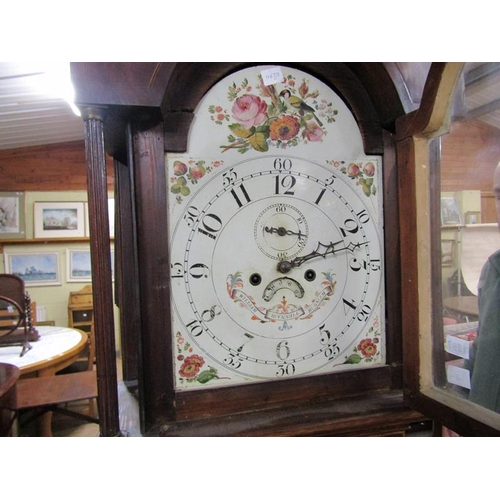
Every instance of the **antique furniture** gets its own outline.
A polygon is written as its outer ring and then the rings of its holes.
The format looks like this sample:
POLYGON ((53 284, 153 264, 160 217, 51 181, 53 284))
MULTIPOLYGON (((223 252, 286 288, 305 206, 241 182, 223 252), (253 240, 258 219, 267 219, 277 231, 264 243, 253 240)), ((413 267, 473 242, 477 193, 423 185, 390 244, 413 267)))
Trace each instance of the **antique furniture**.
MULTIPOLYGON (((0 362, 11 364, 18 367, 22 378, 36 380, 47 377, 62 376, 55 374, 76 362, 88 345, 88 335, 80 330, 61 327, 53 327, 39 326, 40 339, 23 357, 19 357, 14 346, 9 346, 0 350, 0 362)), ((39 431, 41 435, 51 436, 51 414, 44 411, 39 420, 39 431)), ((82 383, 88 388, 90 379, 96 375, 82 375, 82 383)), ((26 388, 27 392, 36 394, 41 388, 35 385, 26 388)), ((60 394, 55 390, 59 387, 58 382, 53 387, 54 391, 52 403, 56 402, 60 394)), ((94 398, 91 391, 88 396, 80 399, 90 399, 94 398)), ((93 402, 88 404, 93 416, 93 402)), ((32 384, 44 384, 41 382, 32 382, 32 384)), ((43 400, 35 400, 44 402, 42 406, 47 406, 43 400)), ((62 380, 59 384, 65 384, 62 380)), ((64 385, 60 388, 64 391, 64 385)))
POLYGON ((90 332, 93 316, 93 308, 92 285, 87 285, 78 291, 70 292, 68 303, 68 326, 72 328, 77 328, 86 332, 90 332))
MULTIPOLYGON (((97 375, 95 371, 84 371, 86 372, 35 378, 21 379, 17 381, 15 397, 0 404, 16 413, 18 420, 20 411, 33 410, 33 414, 23 421, 24 424, 49 412, 55 411, 94 423, 99 422, 95 417, 70 410, 59 405, 82 400, 97 398, 97 375)), ((51 419, 44 421, 45 425, 40 428, 40 437, 52 437, 51 419)))
MULTIPOLYGON (((258 92, 256 74, 270 65, 228 63, 72 64, 73 80, 85 125, 90 183, 99 182, 105 171, 104 150, 114 158, 118 221, 115 239, 117 294, 123 345, 127 350, 124 367, 135 358, 144 433, 182 433, 183 422, 209 418, 206 429, 223 419, 236 418, 244 428, 254 419, 260 423, 254 432, 271 434, 281 432, 273 421, 277 415, 291 415, 308 407, 318 418, 308 430, 300 427, 300 417, 285 431, 289 434, 355 434, 371 414, 371 433, 404 432, 408 425, 423 418, 404 404, 402 395, 397 204, 397 173, 394 160, 394 136, 380 124, 392 122, 404 112, 389 75, 381 64, 304 63, 283 65, 283 81, 274 82, 276 93, 259 97, 258 106, 274 106, 273 133, 259 122, 243 130, 233 126, 232 133, 217 127, 188 143, 190 127, 197 128, 195 111, 211 88, 232 86, 237 98, 258 92), (256 181, 259 171, 271 181, 264 183, 276 208, 289 196, 290 223, 301 227, 301 211, 309 227, 308 252, 320 252, 319 243, 325 243, 329 262, 342 262, 337 293, 329 303, 323 305, 314 319, 297 320, 292 326, 304 328, 304 342, 290 334, 281 316, 275 328, 280 337, 273 346, 261 342, 266 326, 248 318, 236 323, 242 344, 229 344, 223 336, 221 304, 201 302, 203 294, 196 296, 196 305, 171 323, 181 296, 173 300, 169 289, 182 285, 188 291, 209 284, 213 277, 207 260, 191 253, 187 265, 181 257, 182 242, 187 249, 188 235, 173 242, 174 256, 169 256, 169 238, 178 221, 192 222, 199 249, 209 250, 214 236, 223 235, 228 242, 237 242, 252 218, 246 216, 258 203, 263 204, 256 181), (231 210, 231 214, 222 206, 217 212, 209 210, 208 194, 198 206, 186 189, 208 193, 209 172, 231 210), (221 141, 223 135, 246 144, 255 163, 250 173, 237 148, 221 141), (218 385, 228 371, 236 375, 239 362, 250 378, 241 385, 218 385), (318 106, 323 97, 331 115, 327 117, 290 99, 294 87, 308 106, 318 106), (181 390, 178 371, 197 376, 198 390, 181 390), (176 197, 185 199, 179 219, 168 218, 176 197), (216 226, 225 214, 240 219, 231 230, 216 226), (217 354, 205 341, 212 333, 227 352, 217 354), (333 254, 333 244, 341 239, 350 247, 337 259, 333 254), (267 366, 269 381, 255 382, 260 375, 247 367, 267 366), (331 220, 325 240, 318 232, 318 220, 331 220), (328 365, 326 372, 294 377, 294 370, 302 375, 322 364, 328 365), (331 207, 335 197, 345 209, 337 220, 331 207), (370 190, 374 171, 381 174, 376 193, 370 190), (130 83, 119 88, 112 83, 126 75, 130 83), (346 289, 349 275, 365 277, 346 289), (340 406, 347 421, 358 422, 350 428, 336 411, 340 406), (252 68, 252 81, 243 84, 246 68, 252 68), (347 235, 360 236, 366 226, 363 243, 347 235), (165 153, 169 154, 169 175, 165 171, 165 153), (369 369, 368 357, 366 353, 376 354, 369 369), (369 336, 377 330, 379 345, 369 336), (389 415, 398 415, 388 429, 389 415), (259 332, 244 330, 251 323, 259 332), (267 152, 267 139, 276 141, 267 152), (244 349, 258 349, 255 357, 244 349), (319 181, 313 195, 313 177, 319 181), (374 207, 365 212, 365 201, 374 207), (203 356, 203 374, 198 368, 203 356), (323 130, 314 115, 326 126, 323 130), (391 209, 382 211, 382 202, 391 209)), ((253 219, 252 226, 261 221, 274 232, 262 235, 261 250, 246 250, 241 266, 260 259, 289 261, 304 254, 299 235, 279 234, 280 228, 302 234, 304 230, 269 223, 265 205, 253 219), (293 248, 286 259, 278 255, 264 256, 273 239, 293 248)), ((320 280, 327 271, 318 259, 303 271, 309 271, 308 278, 293 276, 292 288, 299 294, 308 287, 308 302, 321 284, 320 280)), ((110 320, 112 311, 94 310, 98 365, 112 353, 99 345, 111 333, 100 326, 98 318, 110 320)), ((95 199, 95 225, 104 219, 106 198, 95 199)), ((219 105, 231 120, 231 103, 214 103, 214 124, 219 105)), ((265 285, 287 286, 288 281, 275 274, 265 285)), ((112 399, 102 416, 114 423, 112 399)), ((220 297, 225 291, 219 272, 215 292, 220 297)), ((105 262, 103 257, 92 266, 94 279, 105 262)), ((217 266, 224 264, 222 245, 215 252, 217 266)), ((206 117, 209 102, 205 100, 200 108, 206 117)), ((104 244, 104 233, 94 243, 104 244)), ((227 326, 238 316, 232 312, 227 326)), ((301 300, 297 307, 311 305, 301 300)))
MULTIPOLYGON (((499 429, 490 416, 476 420, 477 411, 460 404, 460 416, 451 407, 450 398, 442 392, 444 367, 434 370, 443 354, 442 300, 436 296, 435 270, 441 271, 441 257, 435 227, 440 226, 436 174, 437 137, 446 132, 454 94, 463 66, 459 63, 221 63, 73 63, 72 76, 85 125, 88 166, 93 262, 94 296, 98 363, 103 362, 111 376, 99 379, 104 434, 117 432, 117 404, 114 392, 112 335, 111 274, 108 265, 109 234, 106 225, 106 153, 113 158, 116 178, 117 232, 116 300, 119 305, 124 367, 137 377, 143 433, 167 435, 360 435, 368 424, 371 434, 404 433, 409 423, 432 417, 449 427, 459 428, 458 418, 465 417, 462 434, 485 434, 499 429), (265 218, 265 207, 252 219, 257 243, 260 237, 260 251, 244 246, 244 258, 228 284, 242 304, 240 316, 229 303, 219 279, 225 262, 218 238, 227 245, 248 242, 249 209, 263 198, 253 188, 258 176, 272 180, 261 185, 275 206, 299 192, 311 206, 304 215, 309 228, 312 215, 327 194, 328 177, 314 174, 330 160, 331 174, 341 171, 332 185, 344 174, 357 180, 353 189, 365 189, 371 198, 384 202, 373 212, 384 219, 379 239, 384 291, 383 357, 372 369, 360 370, 358 364, 296 377, 290 359, 300 361, 307 356, 342 356, 341 361, 356 360, 346 349, 364 349, 354 334, 348 347, 335 344, 344 328, 316 323, 318 348, 294 358, 290 345, 299 351, 298 339, 279 338, 273 348, 258 346, 254 357, 245 350, 266 336, 264 327, 242 333, 253 319, 241 319, 253 306, 258 319, 265 308, 240 294, 239 272, 247 271, 272 246, 280 253, 288 240, 295 256, 281 259, 295 272, 294 259, 316 252, 331 260, 336 240, 328 234, 338 232, 343 239, 364 225, 362 208, 351 211, 354 224, 336 220, 332 211, 325 211, 331 222, 324 249, 299 250, 306 231, 297 212, 301 208, 290 201, 291 226, 255 223, 265 218), (347 106, 355 128, 346 127, 344 107, 334 106, 343 116, 331 115, 341 126, 322 129, 325 120, 317 113, 338 99, 347 106), (378 196, 368 190, 369 157, 375 157, 383 175, 378 196), (244 78, 248 68, 279 75, 270 85, 244 78), (276 366, 275 376, 257 383, 258 373, 247 368, 251 363, 276 366), (354 156, 330 158, 342 151, 336 142, 361 145, 354 156), (322 143, 326 151, 313 156, 314 167, 302 166, 314 142, 322 143), (235 345, 219 323, 231 326, 245 343, 235 345), (250 377, 243 383, 225 385, 227 373, 250 377), (180 388, 179 372, 193 382, 194 391, 180 388), (215 98, 217 85, 226 85, 227 102, 215 98), (308 175, 318 180, 315 196, 311 194, 308 175), (320 81, 337 96, 321 101, 321 95, 333 95, 316 82, 320 81), (208 292, 211 302, 204 303, 198 287, 208 292), (216 352, 209 337, 228 353, 216 352), (252 167, 249 163, 258 157, 263 162, 252 167), (198 133, 199 124, 205 124, 205 134, 198 133), (188 304, 179 299, 182 287, 188 304), (298 146, 307 140, 307 150, 298 146)), ((368 334, 375 328, 373 302, 342 295, 341 308, 355 323, 367 317, 368 334)), ((370 253, 349 261, 341 272, 380 272, 369 265, 380 256, 370 253)), ((257 275, 243 289, 262 286, 257 275)), ((288 286, 285 277, 274 286, 288 286)), ((329 269, 310 267, 316 274, 329 269)), ((272 271, 286 275, 286 267, 272 271)), ((368 291, 374 274, 367 281, 368 291)))
POLYGON ((31 306, 31 300, 29 296, 25 291, 24 281, 16 275, 10 274, 0 274, 0 346, 13 344, 22 345, 21 356, 24 356, 27 351, 31 348, 30 341, 35 341, 39 338, 38 333, 33 324, 31 306))
POLYGON ((36 343, 33 343, 33 348, 20 358, 18 349, 14 346, 10 346, 0 349, 0 362, 13 364, 19 368, 22 376, 29 374, 40 377, 52 375, 76 361, 87 345, 88 339, 86 333, 76 329, 72 329, 64 327, 52 327, 42 326, 38 328, 41 339, 36 343))

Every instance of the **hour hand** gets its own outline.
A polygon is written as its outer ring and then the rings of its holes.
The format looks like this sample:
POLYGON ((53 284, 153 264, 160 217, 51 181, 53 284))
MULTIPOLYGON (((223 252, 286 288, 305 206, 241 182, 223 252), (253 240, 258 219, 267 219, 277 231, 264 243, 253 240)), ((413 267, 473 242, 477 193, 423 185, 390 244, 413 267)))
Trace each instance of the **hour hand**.
POLYGON ((293 235, 300 237, 298 238, 306 236, 303 233, 291 231, 283 227, 278 228, 265 226, 264 230, 269 233, 276 233, 280 236, 293 235))

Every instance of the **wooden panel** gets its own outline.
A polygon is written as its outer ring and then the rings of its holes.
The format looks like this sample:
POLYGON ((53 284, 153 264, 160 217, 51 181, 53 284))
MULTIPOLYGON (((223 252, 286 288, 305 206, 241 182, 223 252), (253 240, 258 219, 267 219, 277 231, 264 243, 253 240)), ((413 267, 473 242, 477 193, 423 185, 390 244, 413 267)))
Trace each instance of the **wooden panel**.
POLYGON ((137 62, 133 63, 121 62, 80 62, 71 64, 71 77, 76 90, 75 103, 91 103, 95 104, 145 106, 159 106, 163 95, 163 82, 169 78, 171 72, 176 63, 162 62, 137 62))
POLYGON ((163 125, 159 124, 134 124, 133 128, 134 170, 139 272, 139 293, 141 313, 141 361, 139 386, 144 418, 140 420, 142 428, 151 428, 167 418, 171 418, 174 412, 173 381, 173 372, 167 360, 172 360, 172 347, 170 335, 171 324, 169 302, 170 268, 169 264, 166 198, 166 173, 164 156, 163 125))
MULTIPOLYGON (((2 181, 1 191, 87 191, 87 183, 85 146, 83 141, 5 150, 0 150, 0 177, 2 181)), ((106 160, 107 170, 107 179, 108 189, 112 190, 114 186, 114 173, 112 161, 108 156, 106 160)))
POLYGON ((421 422, 425 418, 420 414, 405 407, 400 391, 388 391, 361 397, 352 397, 341 400, 291 407, 283 407, 228 416, 211 416, 202 419, 173 422, 163 425, 159 429, 159 436, 313 436, 362 436, 403 435, 412 423, 421 422))
POLYGON ((442 137, 441 166, 441 191, 479 190, 491 192, 494 170, 500 159, 500 130, 477 120, 466 122, 454 122, 451 127, 450 133, 442 137))

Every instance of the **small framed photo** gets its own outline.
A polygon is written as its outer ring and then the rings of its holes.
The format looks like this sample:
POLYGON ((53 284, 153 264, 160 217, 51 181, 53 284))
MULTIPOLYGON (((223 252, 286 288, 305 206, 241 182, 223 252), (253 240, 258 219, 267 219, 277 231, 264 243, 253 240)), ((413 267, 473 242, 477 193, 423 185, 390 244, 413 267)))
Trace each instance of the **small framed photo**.
POLYGON ((0 239, 23 239, 26 237, 25 230, 25 196, 24 192, 0 192, 0 239))
POLYGON ((480 224, 481 222, 481 212, 473 211, 469 211, 471 212, 466 212, 465 216, 466 220, 466 224, 480 224))
MULTIPOLYGON (((91 258, 89 249, 77 249, 67 248, 66 263, 67 268, 66 281, 69 282, 91 282, 92 280, 91 258)), ((114 281, 114 249, 111 249, 111 264, 112 278, 114 281)))
POLYGON ((66 249, 66 262, 67 272, 66 277, 66 281, 71 282, 92 282, 92 276, 90 254, 90 250, 86 249, 66 249))
POLYGON ((85 236, 84 202, 34 202, 34 237, 43 239, 50 238, 60 238, 81 237, 85 236))
POLYGON ((15 274, 22 278, 26 286, 44 286, 61 285, 59 257, 59 252, 39 252, 27 253, 15 252, 9 253, 5 252, 5 271, 9 274, 15 274))
POLYGON ((453 197, 441 197, 441 222, 443 226, 456 225, 462 225, 461 216, 457 199, 453 197))
POLYGON ((456 244, 455 240, 450 239, 446 240, 441 240, 441 247, 442 267, 452 267, 455 259, 455 244, 456 244))

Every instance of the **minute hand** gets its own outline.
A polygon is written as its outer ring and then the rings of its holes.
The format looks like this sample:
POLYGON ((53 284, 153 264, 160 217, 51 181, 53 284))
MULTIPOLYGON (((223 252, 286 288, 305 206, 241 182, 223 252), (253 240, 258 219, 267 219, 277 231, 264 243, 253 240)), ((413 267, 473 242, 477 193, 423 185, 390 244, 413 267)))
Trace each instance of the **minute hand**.
POLYGON ((336 242, 331 242, 327 245, 319 242, 316 249, 310 253, 303 256, 296 257, 289 262, 292 268, 298 267, 305 262, 314 258, 321 257, 325 258, 328 254, 335 254, 341 251, 346 250, 353 251, 360 248, 361 244, 362 245, 368 244, 369 242, 358 243, 354 243, 350 242, 347 246, 337 247, 340 243, 344 243, 342 239, 336 242))

